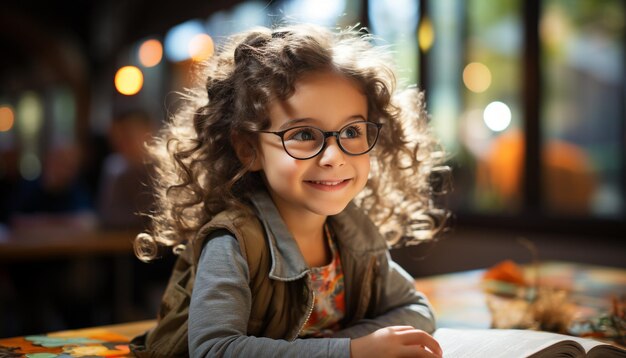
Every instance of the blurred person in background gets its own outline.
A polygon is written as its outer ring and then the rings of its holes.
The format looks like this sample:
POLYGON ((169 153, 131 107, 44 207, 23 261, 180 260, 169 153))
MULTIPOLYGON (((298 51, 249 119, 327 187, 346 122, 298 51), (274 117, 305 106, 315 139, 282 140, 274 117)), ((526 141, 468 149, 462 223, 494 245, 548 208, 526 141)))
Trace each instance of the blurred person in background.
POLYGON ((93 228, 93 199, 81 174, 82 155, 79 146, 72 142, 64 142, 51 145, 44 154, 41 175, 35 180, 22 179, 19 183, 16 193, 10 200, 9 207, 9 224, 13 230, 64 230, 68 227, 89 229, 93 228))
POLYGON ((152 194, 149 185, 151 169, 149 163, 146 162, 145 142, 154 134, 155 124, 151 118, 146 112, 139 110, 132 110, 120 114, 114 117, 109 130, 109 141, 113 151, 105 160, 101 172, 100 189, 97 200, 97 208, 101 227, 105 229, 143 229, 145 218, 137 214, 140 212, 144 213, 150 212, 153 204, 152 194))
MULTIPOLYGON (((97 208, 100 228, 106 230, 129 230, 138 232, 145 229, 149 218, 138 213, 149 213, 153 211, 154 199, 150 183, 153 171, 152 166, 148 159, 145 143, 155 134, 156 123, 146 111, 136 109, 118 113, 113 119, 107 136, 113 152, 105 158, 101 171, 100 188, 97 198, 97 208)), ((173 263, 173 258, 166 258, 148 265, 136 260, 132 260, 133 283, 135 282, 133 293, 135 311, 132 313, 136 319, 149 318, 156 312, 173 263)))

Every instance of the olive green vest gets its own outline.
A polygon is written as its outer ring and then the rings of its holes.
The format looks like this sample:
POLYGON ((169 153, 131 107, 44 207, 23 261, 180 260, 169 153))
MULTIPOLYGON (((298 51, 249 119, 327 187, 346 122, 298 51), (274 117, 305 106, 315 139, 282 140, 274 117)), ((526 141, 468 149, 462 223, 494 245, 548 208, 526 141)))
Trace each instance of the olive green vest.
POLYGON ((137 357, 188 357, 187 325, 190 301, 197 266, 204 242, 215 230, 226 230, 237 238, 242 254, 248 263, 251 290, 253 298, 251 312, 246 333, 251 336, 260 336, 278 339, 297 335, 299 327, 294 326, 294 306, 288 302, 306 303, 293 296, 307 297, 305 292, 294 293, 294 287, 305 289, 306 285, 275 280, 270 279, 268 274, 271 266, 271 257, 260 221, 255 217, 232 211, 227 211, 219 214, 200 230, 194 241, 181 253, 174 266, 173 271, 162 299, 157 326, 143 335, 135 338, 131 343, 131 349, 137 357), (271 319, 266 318, 268 312, 272 312, 271 319))

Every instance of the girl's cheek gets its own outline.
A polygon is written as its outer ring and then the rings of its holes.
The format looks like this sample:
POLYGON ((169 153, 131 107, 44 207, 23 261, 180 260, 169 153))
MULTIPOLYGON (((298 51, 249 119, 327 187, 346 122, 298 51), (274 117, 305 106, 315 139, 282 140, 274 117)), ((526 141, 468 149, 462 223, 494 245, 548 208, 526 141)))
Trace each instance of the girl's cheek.
POLYGON ((370 159, 368 154, 368 157, 364 164, 364 176, 363 174, 364 179, 362 183, 362 186, 361 188, 362 190, 365 186, 367 182, 367 179, 370 177, 371 173, 371 164, 370 159))
POLYGON ((286 158, 286 156, 276 157, 268 164, 272 167, 267 169, 267 171, 271 171, 273 179, 277 181, 286 183, 293 180, 297 179, 297 177, 302 175, 304 170, 304 165, 303 161, 298 161, 290 157, 286 158))

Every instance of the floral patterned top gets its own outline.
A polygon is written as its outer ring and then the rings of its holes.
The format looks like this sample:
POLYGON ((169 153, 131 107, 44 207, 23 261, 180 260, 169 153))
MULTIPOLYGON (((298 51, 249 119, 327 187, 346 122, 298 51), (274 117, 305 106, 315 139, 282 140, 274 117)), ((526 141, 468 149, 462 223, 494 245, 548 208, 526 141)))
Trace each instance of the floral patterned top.
POLYGON ((311 268, 310 274, 311 286, 314 292, 315 296, 313 309, 311 314, 300 333, 300 337, 327 337, 341 328, 340 323, 345 314, 345 299, 344 276, 339 253, 327 227, 326 228, 326 237, 327 237, 332 256, 331 263, 325 266, 311 268))

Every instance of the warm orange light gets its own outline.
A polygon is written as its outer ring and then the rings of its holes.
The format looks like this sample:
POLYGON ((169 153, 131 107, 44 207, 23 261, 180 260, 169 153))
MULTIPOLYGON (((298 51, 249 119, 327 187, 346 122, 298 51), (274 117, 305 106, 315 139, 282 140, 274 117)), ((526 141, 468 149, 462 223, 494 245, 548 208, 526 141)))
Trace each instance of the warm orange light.
POLYGON ((202 33, 193 37, 189 43, 188 49, 191 58, 195 61, 200 61, 209 58, 213 55, 214 51, 214 43, 211 37, 207 34, 202 33))
POLYGON ((9 106, 5 105, 4 106, 0 106, 0 132, 5 132, 11 130, 14 124, 15 117, 13 109, 9 106))
POLYGON ((143 74, 137 67, 133 66, 125 66, 118 70, 115 76, 115 86, 118 92, 125 95, 133 95, 139 92, 143 85, 143 74))
POLYGON ((490 87, 492 78, 491 73, 488 67, 481 63, 477 62, 472 62, 466 66, 463 72, 463 81, 466 87, 471 91, 477 93, 481 93, 485 91, 490 87))
POLYGON ((503 198, 512 198, 519 194, 521 190, 522 180, 522 171, 524 159, 525 142, 522 133, 518 130, 512 130, 497 137, 487 158, 486 164, 490 181, 490 186, 496 190, 503 198))
POLYGON ((418 28, 418 43, 420 48, 423 52, 427 52, 432 46, 434 42, 435 37, 435 33, 433 25, 431 20, 427 17, 423 17, 418 28))
POLYGON ((151 67, 155 66, 160 63, 163 55, 163 47, 160 41, 155 39, 150 39, 143 42, 139 48, 138 55, 139 61, 143 66, 147 67, 151 67))
POLYGON ((575 144, 556 139, 553 139, 544 144, 542 159, 543 186, 545 190, 546 207, 557 212, 579 215, 590 214, 598 186, 597 178, 594 172, 590 155, 584 148, 575 144))

